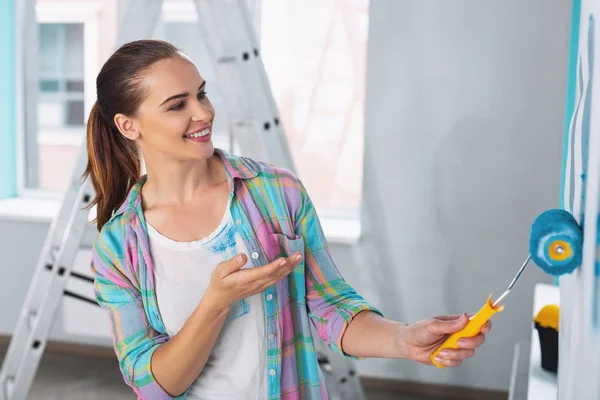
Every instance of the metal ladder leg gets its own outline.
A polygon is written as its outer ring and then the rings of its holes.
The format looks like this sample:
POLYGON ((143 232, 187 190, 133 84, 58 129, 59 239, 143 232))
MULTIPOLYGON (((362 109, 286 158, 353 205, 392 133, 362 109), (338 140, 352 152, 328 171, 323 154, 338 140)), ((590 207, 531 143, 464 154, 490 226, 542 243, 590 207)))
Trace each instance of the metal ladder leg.
MULTIPOLYGON (((260 55, 258 42, 244 0, 195 0, 201 30, 205 36, 218 80, 225 98, 225 105, 231 131, 246 155, 282 166, 294 171, 294 164, 279 117, 260 55)), ((78 180, 87 159, 85 145, 80 155, 72 182, 67 191, 59 212, 52 223, 34 273, 32 281, 0 373, 0 400, 21 400, 27 397, 45 347, 49 332, 70 275, 76 253, 87 225, 88 212, 84 208, 94 195, 88 180, 82 183, 78 180)), ((364 394, 352 362, 326 348, 317 336, 313 334, 328 389, 333 399, 364 400, 364 394)), ((146 17, 136 23, 135 19, 137 7, 129 7, 121 24, 118 44, 137 39, 141 33, 148 37, 160 13, 161 0, 152 0, 151 4, 144 8, 146 17)))
MULTIPOLYGON (((294 171, 294 165, 285 134, 280 122, 279 115, 260 54, 260 48, 245 0, 195 0, 201 32, 207 39, 207 45, 223 96, 231 131, 244 153, 250 157, 276 164, 294 171)), ((360 380, 353 362, 327 348, 313 331, 319 360, 326 382, 327 389, 332 399, 355 400, 364 400, 364 395, 360 380)))
MULTIPOLYGON (((59 212, 52 222, 35 269, 34 274, 0 371, 0 400, 21 400, 27 397, 45 348, 48 336, 63 295, 71 296, 90 303, 96 302, 64 289, 71 274, 76 254, 88 224, 89 211, 85 209, 94 195, 90 180, 82 181, 80 177, 87 162, 87 152, 84 144, 78 157, 71 182, 65 193, 59 212)), ((133 0, 129 2, 119 29, 118 45, 128 41, 150 36, 153 28, 160 15, 163 0, 133 0)), ((73 273, 73 277, 89 281, 90 278, 73 273)))
MULTIPOLYGON (((83 209, 91 200, 93 193, 88 187, 88 182, 80 183, 79 175, 75 174, 66 193, 59 212, 52 223, 39 259, 34 271, 34 275, 19 316, 0 374, 0 400, 20 400, 26 398, 35 375, 46 344, 47 338, 69 277, 80 241, 87 224, 89 211, 83 209)), ((79 165, 86 160, 85 146, 80 156, 79 165)))
POLYGON ((195 0, 201 32, 206 39, 207 46, 224 100, 225 109, 230 129, 245 155, 249 157, 279 165, 294 171, 294 164, 280 120, 279 113, 277 109, 260 55, 260 49, 245 0, 195 0))
POLYGON ((315 340, 315 348, 317 353, 319 364, 324 376, 328 394, 330 400, 365 400, 365 396, 358 372, 354 361, 334 352, 327 348, 324 342, 319 339, 315 332, 312 333, 315 340))

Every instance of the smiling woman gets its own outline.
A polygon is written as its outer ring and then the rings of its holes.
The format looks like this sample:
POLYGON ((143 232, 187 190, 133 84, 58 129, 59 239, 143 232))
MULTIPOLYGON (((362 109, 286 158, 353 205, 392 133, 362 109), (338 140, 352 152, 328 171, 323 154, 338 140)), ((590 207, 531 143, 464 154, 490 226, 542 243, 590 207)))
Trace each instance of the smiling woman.
POLYGON ((214 150, 210 142, 212 127, 215 116, 215 110, 205 92, 206 83, 200 75, 192 62, 176 50, 175 55, 158 61, 151 67, 152 76, 160 76, 160 79, 148 78, 140 91, 147 97, 139 106, 136 114, 115 113, 114 124, 129 140, 137 142, 143 154, 147 169, 167 158, 178 155, 181 161, 191 161, 208 158, 214 150), (208 143, 199 147, 193 143, 208 143))
MULTIPOLYGON (((193 399, 231 398, 241 400, 295 398, 310 400, 327 399, 327 393, 316 355, 310 323, 330 348, 348 357, 408 358, 431 366, 430 355, 446 336, 463 328, 469 320, 466 316, 432 318, 409 326, 386 319, 345 281, 333 260, 316 211, 303 183, 290 171, 277 166, 234 155, 214 147, 211 139, 215 110, 205 93, 206 83, 192 62, 170 43, 153 40, 141 40, 123 45, 106 61, 97 78, 97 100, 92 109, 87 127, 88 165, 86 172, 95 187, 99 235, 92 249, 92 267, 97 301, 110 317, 114 347, 125 380, 141 398, 156 399, 184 398, 193 399), (147 173, 140 178, 140 151, 145 161, 147 173)), ((463 339, 459 349, 445 349, 435 361, 449 368, 472 356, 491 327, 487 323, 475 337, 463 339)))

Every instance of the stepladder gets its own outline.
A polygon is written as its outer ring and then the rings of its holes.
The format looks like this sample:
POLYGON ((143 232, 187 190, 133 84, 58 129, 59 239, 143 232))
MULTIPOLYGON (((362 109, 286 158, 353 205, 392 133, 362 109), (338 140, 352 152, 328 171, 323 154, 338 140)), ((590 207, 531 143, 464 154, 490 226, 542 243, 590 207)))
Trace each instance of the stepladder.
MULTIPOLYGON (((294 171, 293 161, 261 58, 260 49, 248 7, 249 0, 194 0, 200 30, 205 39, 219 87, 223 97, 228 129, 246 156, 279 165, 294 171)), ((89 211, 87 207, 94 195, 90 182, 80 180, 87 161, 85 145, 81 151, 58 213, 52 222, 42 249, 0 373, 0 400, 19 400, 27 398, 48 340, 48 336, 62 299, 66 294, 94 304, 94 301, 65 290, 68 280, 74 278, 87 279, 73 272, 73 265, 85 231, 89 228, 89 211)), ((330 400, 365 400, 357 371, 353 362, 331 351, 313 334, 320 364, 330 400)), ((133 40, 151 37, 154 26, 160 17, 162 0, 130 0, 122 21, 118 36, 117 46, 133 40)))
MULTIPOLYGON (((83 235, 88 223, 89 212, 84 208, 92 199, 93 194, 87 181, 80 182, 77 178, 82 174, 75 174, 65 194, 59 212, 52 222, 35 269, 34 274, 9 345, 0 373, 0 400, 25 399, 32 384, 59 306, 64 295, 79 296, 66 290, 67 279, 79 274, 72 274, 72 266, 83 235)), ((83 153, 79 159, 81 164, 87 158, 83 153)))

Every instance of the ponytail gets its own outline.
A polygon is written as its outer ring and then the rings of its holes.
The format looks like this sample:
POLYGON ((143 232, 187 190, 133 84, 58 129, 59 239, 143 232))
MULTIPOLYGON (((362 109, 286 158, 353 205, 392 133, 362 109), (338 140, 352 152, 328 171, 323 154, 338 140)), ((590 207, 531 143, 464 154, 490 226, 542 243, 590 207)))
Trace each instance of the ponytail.
POLYGON ((126 199, 128 193, 140 176, 140 162, 135 142, 128 139, 121 134, 112 121, 107 120, 101 113, 97 102, 93 105, 87 124, 87 144, 88 162, 83 178, 90 178, 96 194, 89 207, 97 205, 97 216, 95 221, 99 232, 113 214, 126 199))
POLYGON ((140 177, 141 166, 136 142, 128 139, 120 133, 113 120, 118 113, 134 117, 146 96, 146 84, 144 80, 152 65, 161 60, 180 56, 179 50, 167 42, 156 40, 138 40, 123 45, 106 61, 96 79, 97 99, 90 113, 87 126, 87 143, 88 163, 83 178, 90 178, 96 194, 89 207, 97 205, 97 216, 96 221, 99 232, 125 200, 131 188, 140 177))

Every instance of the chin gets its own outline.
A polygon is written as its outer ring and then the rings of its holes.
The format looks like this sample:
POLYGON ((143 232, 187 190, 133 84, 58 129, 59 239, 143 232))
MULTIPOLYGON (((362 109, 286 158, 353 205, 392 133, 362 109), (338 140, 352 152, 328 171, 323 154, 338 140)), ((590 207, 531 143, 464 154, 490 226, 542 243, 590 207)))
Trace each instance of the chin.
POLYGON ((203 143, 202 142, 201 146, 197 146, 197 144, 195 145, 199 148, 194 149, 193 153, 193 158, 196 159, 201 160, 209 158, 214 154, 214 146, 211 140, 207 142, 203 143))

